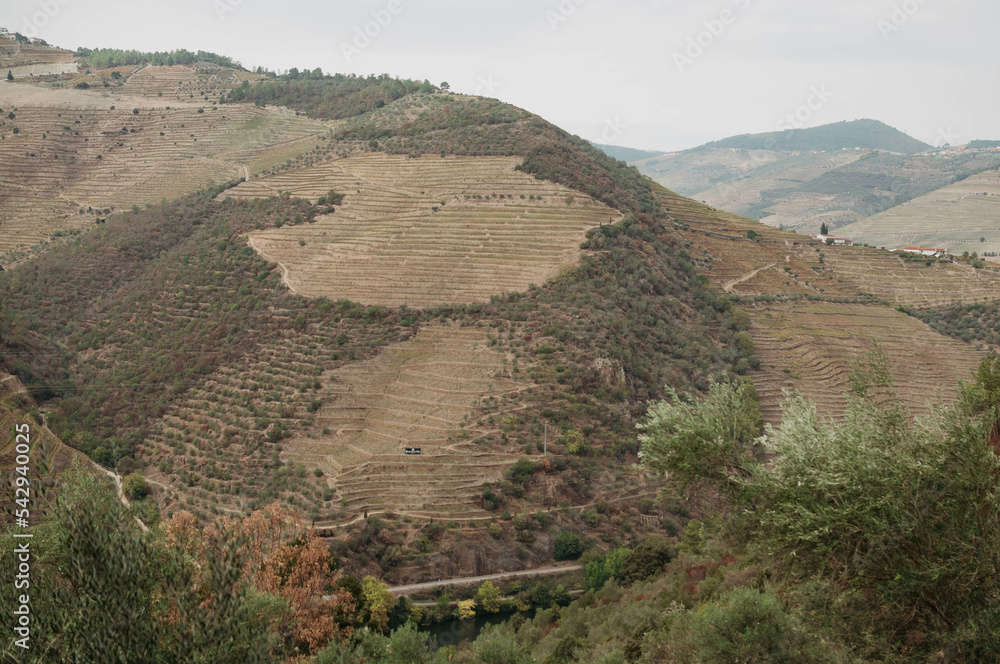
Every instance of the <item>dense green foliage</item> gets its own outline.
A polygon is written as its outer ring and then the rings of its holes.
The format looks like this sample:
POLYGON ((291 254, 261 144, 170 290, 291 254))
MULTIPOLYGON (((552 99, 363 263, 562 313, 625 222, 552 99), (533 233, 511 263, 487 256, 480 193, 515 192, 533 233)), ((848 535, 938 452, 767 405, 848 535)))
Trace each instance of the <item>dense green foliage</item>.
POLYGON ((432 92, 435 88, 425 81, 403 80, 386 75, 362 77, 341 74, 325 75, 320 71, 300 73, 294 69, 289 73, 252 84, 248 81, 230 91, 223 101, 231 103, 245 102, 260 105, 269 104, 287 106, 312 117, 324 119, 340 119, 358 116, 418 91, 432 92))
POLYGON ((811 150, 830 151, 855 148, 881 150, 905 154, 916 154, 932 148, 928 145, 878 121, 866 119, 833 123, 816 127, 758 134, 745 134, 708 143, 696 149, 731 148, 753 150, 779 150, 790 151, 811 150))
POLYGON ((240 70, 244 68, 238 63, 227 57, 204 51, 191 52, 184 49, 167 52, 143 52, 132 50, 110 49, 96 49, 82 48, 77 50, 77 55, 81 57, 80 62, 81 66, 97 69, 102 69, 132 65, 150 64, 160 66, 204 64, 211 64, 240 70))
MULTIPOLYGON (((1000 499, 995 480, 1000 468, 991 440, 997 422, 996 387, 1000 380, 995 361, 983 364, 975 384, 964 386, 958 405, 930 419, 914 422, 896 397, 885 354, 877 347, 854 365, 846 415, 842 422, 820 420, 813 406, 796 397, 788 403, 780 429, 768 429, 767 444, 775 455, 768 465, 749 464, 750 475, 738 478, 742 489, 733 495, 745 509, 742 520, 746 541, 776 566, 785 582, 815 578, 829 584, 830 593, 841 594, 842 620, 866 624, 874 619, 883 648, 902 639, 910 646, 899 652, 928 652, 942 647, 966 657, 955 661, 981 661, 970 655, 997 641, 997 625, 989 618, 1000 609, 1000 499)), ((727 478, 730 454, 720 455, 693 469, 685 460, 717 438, 713 428, 700 431, 678 428, 643 450, 647 463, 716 480, 727 478)), ((705 419, 714 419, 719 399, 704 401, 705 419)), ((725 385, 729 403, 735 403, 736 388, 725 385)))
POLYGON ((554 559, 558 561, 569 560, 574 560, 580 557, 583 552, 584 548, 583 544, 578 536, 570 531, 562 531, 556 538, 554 548, 554 559))
POLYGON ((143 500, 148 494, 148 487, 142 475, 137 473, 133 473, 122 479, 122 491, 126 498, 131 501, 136 500, 143 500))
POLYGON ((995 347, 1000 345, 1000 312, 994 304, 966 304, 956 303, 940 307, 927 308, 900 307, 899 310, 923 321, 940 333, 969 343, 975 341, 984 343, 995 347))
POLYGON ((985 149, 1000 148, 1000 141, 996 140, 973 140, 968 143, 967 147, 971 149, 985 149))
MULTIPOLYGON (((60 490, 55 518, 33 530, 31 592, 32 639, 29 651, 21 650, 6 636, 3 651, 13 662, 103 663, 170 662, 215 663, 272 662, 281 649, 277 634, 260 628, 256 617, 281 614, 280 604, 269 606, 242 583, 243 566, 230 542, 221 542, 209 569, 196 569, 196 562, 158 538, 142 534, 109 488, 81 469, 67 476, 60 490), (191 580, 197 575, 202 581, 196 590, 191 580)), ((5 607, 17 607, 14 583, 6 583, 0 592, 5 607)), ((0 567, 8 578, 14 578, 16 563, 13 555, 0 556, 0 567)), ((0 535, 5 550, 13 551, 17 541, 9 534, 0 535)))
POLYGON ((642 445, 640 456, 647 467, 658 473, 670 473, 685 488, 698 480, 707 479, 736 483, 747 473, 752 461, 752 446, 763 431, 763 423, 756 392, 752 382, 748 380, 735 385, 725 383, 713 384, 704 400, 699 402, 695 397, 682 398, 674 388, 667 387, 668 399, 655 404, 649 409, 646 419, 638 426, 645 432, 638 437, 642 445))

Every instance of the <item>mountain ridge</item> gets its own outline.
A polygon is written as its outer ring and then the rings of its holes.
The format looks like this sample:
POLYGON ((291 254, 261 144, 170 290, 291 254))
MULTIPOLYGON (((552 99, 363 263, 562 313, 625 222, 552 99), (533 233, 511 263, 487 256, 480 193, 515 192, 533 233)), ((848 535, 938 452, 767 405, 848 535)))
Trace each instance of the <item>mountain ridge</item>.
POLYGON ((704 144, 690 150, 727 149, 769 150, 786 151, 819 150, 826 151, 856 149, 880 150, 902 154, 916 154, 932 149, 931 145, 918 140, 880 121, 872 119, 861 119, 850 121, 844 121, 807 128, 794 128, 781 131, 737 135, 704 144))

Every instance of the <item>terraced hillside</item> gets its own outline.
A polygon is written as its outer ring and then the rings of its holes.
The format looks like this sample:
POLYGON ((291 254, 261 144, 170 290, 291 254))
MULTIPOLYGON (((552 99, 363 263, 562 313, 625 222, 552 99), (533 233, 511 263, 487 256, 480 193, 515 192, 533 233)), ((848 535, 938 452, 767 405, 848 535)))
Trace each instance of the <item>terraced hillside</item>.
POLYGON ((953 253, 972 252, 1000 253, 1000 170, 990 170, 967 178, 959 182, 934 191, 879 214, 846 226, 837 232, 857 241, 893 249, 908 245, 945 248, 953 253))
POLYGON ((930 147, 876 121, 857 121, 783 133, 739 136, 677 153, 666 154, 633 162, 642 172, 664 186, 718 208, 764 221, 770 226, 794 229, 805 234, 816 234, 824 222, 831 230, 858 222, 904 202, 1000 164, 1000 153, 992 149, 932 151, 930 147))
POLYGON ((717 287, 744 298, 744 306, 753 321, 751 332, 761 370, 750 373, 758 387, 762 409, 769 422, 777 423, 784 389, 797 389, 816 404, 822 414, 837 416, 844 411, 843 393, 852 358, 868 349, 874 339, 881 339, 892 361, 892 371, 904 402, 916 413, 926 412, 926 402, 936 402, 938 391, 946 401, 955 397, 955 379, 966 378, 984 354, 980 349, 942 336, 922 322, 879 303, 923 307, 938 306, 953 302, 981 303, 1000 300, 1000 275, 991 268, 975 269, 969 265, 904 261, 899 255, 873 248, 825 246, 802 236, 714 210, 705 205, 660 190, 660 195, 699 262, 699 268, 717 287), (780 304, 769 304, 774 299, 793 300, 780 304), (759 235, 749 240, 747 230, 759 235))
POLYGON ((195 99, 205 100, 206 95, 210 99, 215 99, 240 83, 254 76, 223 67, 201 67, 177 65, 173 66, 148 66, 139 66, 125 81, 119 93, 161 98, 168 102, 195 99))
POLYGON ((40 500, 32 504, 30 523, 35 524, 43 515, 44 506, 55 496, 56 487, 54 483, 58 476, 78 462, 89 464, 89 460, 82 454, 62 442, 45 427, 29 418, 28 413, 34 406, 25 389, 16 377, 0 372, 0 472, 4 479, 4 491, 0 499, 0 523, 6 525, 12 523, 13 515, 9 510, 13 505, 13 485, 17 455, 16 447, 18 442, 14 425, 29 424, 29 451, 28 476, 32 481, 32 490, 40 500))
POLYGON ((422 306, 483 301, 498 293, 525 290, 529 284, 540 284, 580 257, 579 247, 588 229, 620 219, 621 214, 579 192, 514 171, 518 157, 407 157, 366 154, 250 180, 226 194, 246 198, 278 195, 279 191, 316 200, 332 189, 347 196, 334 214, 319 216, 315 224, 254 233, 250 243, 265 257, 282 265, 287 283, 294 291, 311 296, 344 297, 367 304, 422 306))
POLYGON ((329 123, 309 120, 284 109, 244 105, 221 108, 191 103, 178 107, 148 98, 127 98, 115 104, 91 91, 46 89, 27 85, 0 85, 0 106, 5 112, 0 131, 0 214, 4 230, 0 235, 0 265, 25 257, 16 249, 49 239, 52 234, 80 228, 93 223, 108 209, 153 204, 217 183, 244 177, 251 169, 255 171, 280 164, 293 155, 308 150, 317 136, 328 131, 329 123))
POLYGON ((702 269, 717 286, 728 292, 750 297, 807 297, 817 299, 878 299, 894 305, 925 307, 942 305, 955 301, 971 303, 1000 299, 1000 273, 993 268, 975 269, 969 265, 949 262, 906 261, 899 254, 869 247, 844 247, 828 246, 802 235, 769 227, 758 222, 726 213, 660 189, 660 195, 668 211, 678 221, 678 229, 696 255, 700 254, 702 269))
POLYGON ((17 41, 11 33, 0 35, 0 65, 4 70, 4 74, 10 70, 16 78, 41 75, 58 74, 75 70, 74 52, 54 47, 17 41))
POLYGON ((835 417, 843 414, 851 360, 869 349, 874 340, 880 340, 888 355, 895 383, 904 402, 914 414, 927 414, 939 400, 952 401, 957 395, 956 386, 959 379, 966 380, 982 359, 981 354, 970 345, 943 337, 921 321, 883 306, 873 305, 821 303, 791 303, 751 308, 755 352, 762 362, 762 369, 752 375, 758 391, 765 420, 776 424, 780 421, 782 390, 794 389, 816 404, 821 414, 835 417))
POLYGON ((490 348, 483 328, 434 325, 422 328, 413 339, 391 346, 372 360, 348 365, 332 374, 330 387, 325 393, 325 405, 317 412, 316 425, 310 435, 294 437, 285 444, 282 459, 325 470, 348 516, 387 510, 417 517, 457 517, 487 516, 475 507, 473 497, 485 481, 495 481, 517 458, 510 454, 479 451, 463 439, 474 430, 465 427, 467 419, 483 401, 499 400, 528 386, 511 378, 506 355, 490 348), (421 448, 421 455, 405 455, 406 447, 421 448))
MULTIPOLYGON (((143 444, 143 456, 149 463, 145 476, 168 491, 162 497, 165 510, 181 508, 217 512, 241 512, 261 494, 272 495, 308 511, 322 524, 342 523, 366 512, 391 511, 417 517, 471 518, 489 516, 474 506, 474 495, 485 481, 495 481, 517 458, 509 453, 478 450, 467 439, 482 432, 466 420, 483 404, 500 402, 528 386, 511 378, 507 354, 490 349, 483 328, 429 325, 410 340, 390 345, 371 359, 344 363, 340 353, 327 351, 335 337, 317 327, 271 339, 239 363, 225 365, 188 391, 152 427, 143 444), (289 471, 270 476, 266 469, 277 464, 276 449, 289 471), (404 455, 404 447, 421 447, 421 456, 404 455), (272 444, 290 435, 278 448, 272 444)), ((167 320, 181 313, 164 310, 158 315, 167 320)))

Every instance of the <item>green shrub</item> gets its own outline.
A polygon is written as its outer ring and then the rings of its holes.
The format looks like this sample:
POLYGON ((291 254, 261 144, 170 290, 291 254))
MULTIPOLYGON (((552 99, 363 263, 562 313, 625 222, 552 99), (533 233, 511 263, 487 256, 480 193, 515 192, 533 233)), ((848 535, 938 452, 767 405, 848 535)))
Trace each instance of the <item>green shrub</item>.
POLYGON ((786 611, 774 591, 761 592, 748 588, 738 588, 721 599, 696 612, 685 613, 676 620, 670 633, 668 650, 671 656, 669 661, 679 664, 732 664, 738 662, 752 662, 756 664, 815 664, 832 661, 836 649, 824 644, 807 634, 800 620, 786 611))
POLYGON ((583 543, 578 536, 570 531, 564 530, 556 538, 554 548, 554 557, 556 561, 571 560, 575 560, 583 553, 584 549, 583 543))
POLYGON ((124 496, 130 500, 143 500, 148 494, 148 486, 143 476, 137 473, 133 473, 122 479, 122 489, 124 496))
POLYGON ((672 474, 683 487, 704 479, 728 483, 733 489, 752 463, 750 446, 764 429, 755 388, 750 380, 738 383, 713 383, 704 402, 682 397, 673 388, 667 387, 668 399, 651 406, 645 419, 638 427, 645 432, 638 437, 642 445, 639 456, 647 466, 656 472, 672 474))
POLYGON ((617 575, 624 584, 630 584, 650 578, 661 572, 673 556, 673 548, 667 539, 660 535, 653 534, 648 536, 638 545, 622 557, 620 571, 617 575))

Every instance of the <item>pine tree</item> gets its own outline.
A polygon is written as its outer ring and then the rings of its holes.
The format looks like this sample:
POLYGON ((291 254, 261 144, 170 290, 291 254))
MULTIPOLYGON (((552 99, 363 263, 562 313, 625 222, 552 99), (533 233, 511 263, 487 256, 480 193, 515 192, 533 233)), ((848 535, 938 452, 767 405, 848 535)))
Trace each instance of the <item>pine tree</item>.
POLYGON ((821 225, 820 234, 823 235, 827 235, 829 231, 827 226, 825 222, 821 225))
POLYGON ((13 81, 14 79, 13 75, 11 70, 8 70, 7 79, 9 81, 13 81))

